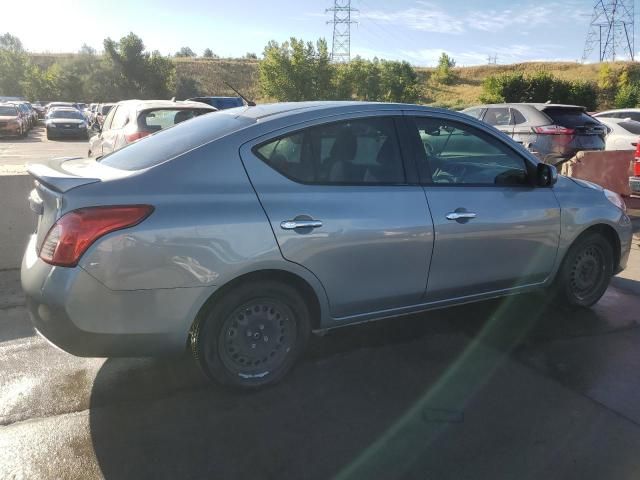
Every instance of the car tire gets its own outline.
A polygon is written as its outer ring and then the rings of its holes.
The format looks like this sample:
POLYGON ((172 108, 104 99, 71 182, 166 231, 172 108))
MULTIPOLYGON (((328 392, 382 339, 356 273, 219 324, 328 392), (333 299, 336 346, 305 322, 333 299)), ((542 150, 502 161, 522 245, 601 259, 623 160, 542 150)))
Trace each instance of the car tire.
POLYGON ((53 138, 48 129, 46 132, 46 136, 47 140, 52 140, 53 138))
POLYGON ((196 323, 191 335, 192 353, 208 377, 222 384, 245 389, 254 389, 275 384, 286 375, 304 350, 310 334, 310 316, 308 308, 300 294, 291 286, 278 282, 249 282, 215 298, 196 323))
POLYGON ((614 253, 611 243, 600 233, 595 232, 585 234, 577 239, 567 253, 559 270, 554 287, 556 299, 560 304, 570 307, 589 307, 596 303, 604 294, 608 287, 614 268, 614 253))

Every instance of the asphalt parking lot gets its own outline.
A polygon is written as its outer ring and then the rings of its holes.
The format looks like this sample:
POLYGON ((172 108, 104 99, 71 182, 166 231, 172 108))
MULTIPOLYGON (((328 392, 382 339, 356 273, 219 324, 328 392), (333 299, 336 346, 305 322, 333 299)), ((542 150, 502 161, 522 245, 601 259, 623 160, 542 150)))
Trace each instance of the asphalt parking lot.
MULTIPOLYGON (((342 329, 313 340, 301 364, 280 385, 255 393, 238 393, 208 383, 189 356, 160 359, 82 359, 59 351, 33 332, 28 320, 16 270, 0 270, 0 478, 71 479, 209 478, 214 479, 432 478, 437 479, 493 478, 632 479, 640 472, 640 381, 640 239, 636 236, 628 270, 615 279, 604 297, 593 309, 574 312, 552 309, 540 295, 512 298, 342 329)), ((86 142, 49 142, 35 129, 27 140, 0 140, 0 163, 17 168, 31 157, 86 155, 86 142)))
POLYGON ((25 169, 25 163, 53 157, 70 156, 86 156, 88 151, 88 144, 87 140, 73 139, 47 140, 44 126, 40 124, 31 130, 25 138, 0 137, 0 174, 24 173, 25 169))

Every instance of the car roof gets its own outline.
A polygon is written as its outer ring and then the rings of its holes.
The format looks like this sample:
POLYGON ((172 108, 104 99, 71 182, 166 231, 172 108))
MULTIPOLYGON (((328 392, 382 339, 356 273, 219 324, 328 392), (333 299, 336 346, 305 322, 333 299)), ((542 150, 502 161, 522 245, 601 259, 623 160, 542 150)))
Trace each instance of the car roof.
POLYGON ((598 121, 605 124, 609 123, 609 124, 630 123, 636 123, 640 124, 640 122, 637 121, 630 118, 626 118, 604 117, 600 117, 599 116, 598 121))
POLYGON ((569 108, 580 109, 586 111, 586 107, 577 105, 565 104, 543 103, 536 103, 516 102, 511 103, 485 104, 470 107, 464 110, 468 110, 474 108, 489 108, 493 107, 498 108, 502 108, 512 106, 529 106, 541 111, 550 108, 569 108))
POLYGON ((640 108, 624 108, 622 109, 614 109, 602 111, 595 114, 596 116, 599 115, 610 113, 629 112, 637 113, 640 112, 640 108))
POLYGON ((126 105, 135 108, 136 111, 151 109, 170 108, 192 108, 205 109, 215 111, 216 109, 209 105, 200 102, 188 101, 157 100, 142 100, 135 99, 131 100, 126 100, 117 102, 117 105, 126 105))
POLYGON ((343 113, 372 111, 381 110, 419 110, 433 112, 440 112, 455 113, 450 110, 428 107, 412 104, 389 103, 377 102, 343 101, 307 101, 305 102, 289 102, 266 104, 262 104, 255 106, 246 106, 223 110, 224 114, 236 114, 237 116, 260 121, 264 121, 270 118, 280 118, 284 116, 297 115, 302 115, 309 112, 315 112, 327 115, 343 113))
POLYGON ((51 110, 60 111, 68 111, 80 113, 76 108, 72 107, 68 107, 64 106, 66 107, 55 107, 51 110))

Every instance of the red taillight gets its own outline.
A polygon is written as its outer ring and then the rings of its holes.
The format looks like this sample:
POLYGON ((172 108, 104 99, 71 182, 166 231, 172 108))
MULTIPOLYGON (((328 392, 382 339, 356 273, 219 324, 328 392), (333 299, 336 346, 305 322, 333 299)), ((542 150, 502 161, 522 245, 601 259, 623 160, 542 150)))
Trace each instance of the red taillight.
POLYGON ((633 175, 636 176, 640 176, 640 159, 636 159, 634 163, 634 168, 633 175))
POLYGON ((62 216, 53 226, 47 234, 40 250, 40 258, 47 263, 58 266, 71 267, 75 266, 88 247, 102 236, 114 231, 134 226, 140 223, 152 213, 154 207, 147 205, 128 205, 122 206, 87 207, 71 211, 62 216))
POLYGON ((548 126, 534 127, 533 126, 533 130, 537 133, 541 134, 556 135, 574 135, 576 130, 557 125, 546 125, 548 126))
POLYGON ((137 131, 135 131, 131 133, 125 134, 125 138, 128 143, 130 143, 140 139, 147 136, 151 134, 152 132, 141 130, 137 131))

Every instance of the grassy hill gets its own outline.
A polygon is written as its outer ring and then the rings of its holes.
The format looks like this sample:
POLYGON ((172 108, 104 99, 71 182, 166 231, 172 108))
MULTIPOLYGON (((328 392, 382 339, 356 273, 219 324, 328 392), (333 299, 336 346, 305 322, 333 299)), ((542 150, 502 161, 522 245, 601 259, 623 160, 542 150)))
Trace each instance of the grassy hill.
MULTIPOLYGON (((482 90, 483 80, 490 75, 516 71, 532 73, 542 70, 564 80, 583 80, 597 82, 599 64, 583 64, 572 62, 531 62, 518 64, 468 67, 455 68, 456 80, 450 85, 436 85, 428 81, 435 69, 419 67, 416 69, 422 84, 425 103, 432 105, 458 109, 478 103, 482 90)), ((239 59, 199 59, 176 59, 176 69, 178 75, 190 76, 196 80, 207 94, 217 95, 232 94, 222 81, 226 80, 251 97, 260 100, 269 100, 260 97, 258 85, 258 61, 239 59)))
MULTIPOLYGON (((488 76, 507 72, 518 71, 533 73, 542 70, 564 80, 583 80, 597 82, 598 76, 599 64, 582 64, 574 62, 532 62, 519 64, 466 67, 457 67, 453 69, 456 75, 455 81, 450 85, 439 85, 429 81, 434 68, 416 67, 423 89, 424 102, 430 105, 459 109, 478 103, 482 90, 483 80, 488 76)), ((193 78, 204 95, 233 95, 233 92, 222 83, 226 81, 233 85, 249 98, 267 102, 269 99, 261 97, 258 85, 258 60, 242 59, 174 58, 177 77, 193 78)), ((31 54, 33 60, 46 67, 57 60, 74 55, 72 54, 31 54)), ((625 63, 620 63, 611 67, 615 70, 625 63)))

